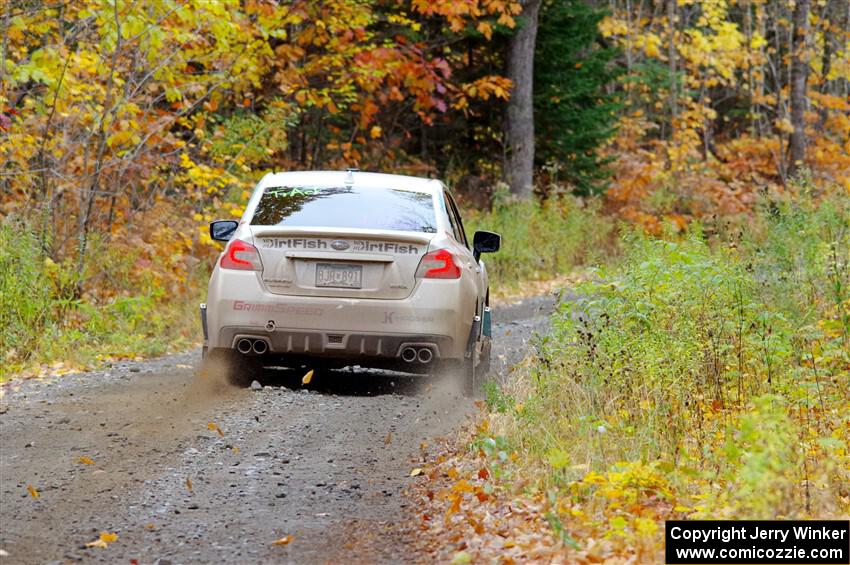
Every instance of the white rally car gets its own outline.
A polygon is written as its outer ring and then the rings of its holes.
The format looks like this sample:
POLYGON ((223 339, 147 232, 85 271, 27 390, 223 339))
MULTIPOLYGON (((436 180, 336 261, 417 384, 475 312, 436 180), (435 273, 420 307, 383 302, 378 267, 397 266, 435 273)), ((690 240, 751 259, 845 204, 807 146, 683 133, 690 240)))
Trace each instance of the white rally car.
POLYGON ((460 373, 469 392, 490 367, 490 321, 488 276, 480 254, 499 250, 499 234, 477 231, 470 245, 451 192, 438 180, 349 170, 345 172, 292 172, 268 174, 258 184, 240 221, 215 221, 209 226, 212 239, 228 242, 211 275, 206 304, 201 305, 205 363, 222 368, 232 382, 247 383, 262 365, 325 367, 360 366, 423 373, 445 368, 460 373))

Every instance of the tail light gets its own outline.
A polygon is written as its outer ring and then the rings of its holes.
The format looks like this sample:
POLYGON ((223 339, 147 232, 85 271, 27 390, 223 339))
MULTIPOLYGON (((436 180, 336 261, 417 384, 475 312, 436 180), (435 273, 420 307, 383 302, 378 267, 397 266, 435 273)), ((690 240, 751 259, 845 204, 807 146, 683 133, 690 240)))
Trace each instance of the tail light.
POLYGON ((221 258, 220 263, 221 268, 225 269, 255 271, 262 271, 263 268, 259 253, 256 247, 242 240, 236 239, 230 242, 221 258))
POLYGON ((453 254, 449 251, 445 249, 440 249, 426 254, 422 259, 418 267, 416 274, 416 278, 449 279, 455 279, 459 278, 461 274, 461 270, 455 261, 453 254))

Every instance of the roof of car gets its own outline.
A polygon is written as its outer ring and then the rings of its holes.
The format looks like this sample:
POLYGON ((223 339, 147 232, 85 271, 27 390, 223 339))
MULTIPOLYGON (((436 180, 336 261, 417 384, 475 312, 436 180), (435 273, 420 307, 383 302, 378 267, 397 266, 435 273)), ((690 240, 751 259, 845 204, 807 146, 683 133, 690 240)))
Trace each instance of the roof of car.
POLYGON ((308 187, 341 186, 348 184, 353 180, 353 186, 363 186, 398 189, 425 192, 434 192, 442 189, 443 185, 439 180, 413 176, 377 173, 354 171, 294 171, 290 172, 269 173, 261 180, 260 187, 308 187))

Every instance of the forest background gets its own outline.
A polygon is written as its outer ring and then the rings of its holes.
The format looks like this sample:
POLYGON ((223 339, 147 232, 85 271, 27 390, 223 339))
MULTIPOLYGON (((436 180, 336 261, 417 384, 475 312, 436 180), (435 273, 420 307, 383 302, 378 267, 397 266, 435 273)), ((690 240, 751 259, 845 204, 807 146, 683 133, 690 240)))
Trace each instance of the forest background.
POLYGON ((489 261, 497 295, 540 289, 534 282, 578 272, 580 303, 562 308, 532 357, 507 386, 489 385, 485 416, 468 456, 482 460, 468 480, 492 483, 485 494, 468 485, 433 496, 461 539, 479 531, 465 498, 501 500, 494 493, 528 496, 546 518, 548 540, 579 559, 658 552, 660 520, 671 517, 846 516, 850 505, 848 442, 850 397, 850 4, 845 0, 293 0, 1 0, 0 19, 0 376, 51 374, 189 347, 198 341, 197 307, 220 247, 206 234, 209 220, 240 216, 254 183, 267 171, 356 168, 443 178, 460 196, 469 225, 501 231, 505 248, 489 261), (528 484, 524 467, 532 467, 539 481, 528 484))

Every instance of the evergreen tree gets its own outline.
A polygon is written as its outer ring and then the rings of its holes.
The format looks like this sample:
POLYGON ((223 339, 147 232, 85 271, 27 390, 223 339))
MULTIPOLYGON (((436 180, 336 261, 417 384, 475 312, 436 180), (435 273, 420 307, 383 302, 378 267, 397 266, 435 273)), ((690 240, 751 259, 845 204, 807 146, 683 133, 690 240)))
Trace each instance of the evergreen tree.
POLYGON ((615 131, 620 104, 615 94, 606 92, 605 86, 619 77, 620 71, 612 62, 619 50, 596 43, 599 37, 598 24, 606 13, 581 0, 550 0, 542 7, 537 41, 534 73, 536 140, 538 164, 555 163, 560 166, 560 177, 574 185, 576 193, 586 195, 604 191, 610 172, 605 165, 607 161, 599 157, 597 150, 615 131))

